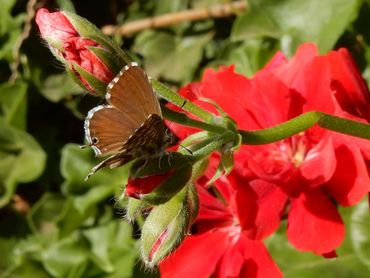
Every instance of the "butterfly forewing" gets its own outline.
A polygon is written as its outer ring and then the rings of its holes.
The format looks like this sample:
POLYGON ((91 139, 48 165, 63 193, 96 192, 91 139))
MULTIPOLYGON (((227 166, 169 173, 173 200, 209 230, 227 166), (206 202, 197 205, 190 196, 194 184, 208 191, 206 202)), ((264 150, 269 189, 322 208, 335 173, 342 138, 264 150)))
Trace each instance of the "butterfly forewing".
POLYGON ((108 103, 125 113, 131 114, 137 116, 142 115, 144 118, 141 123, 143 123, 150 114, 154 114, 161 115, 160 107, 156 96, 153 91, 146 74, 140 66, 133 62, 130 66, 125 66, 117 76, 108 86, 108 90, 106 98, 108 103))

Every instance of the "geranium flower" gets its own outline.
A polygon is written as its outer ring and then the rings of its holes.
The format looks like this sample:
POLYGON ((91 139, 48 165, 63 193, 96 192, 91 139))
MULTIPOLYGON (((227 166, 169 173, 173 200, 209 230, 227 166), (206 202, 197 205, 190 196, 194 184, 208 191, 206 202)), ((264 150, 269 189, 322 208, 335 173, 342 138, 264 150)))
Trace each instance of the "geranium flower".
MULTIPOLYGON (((311 252, 330 257, 335 255, 335 249, 343 242, 345 231, 344 224, 337 210, 336 205, 350 206, 359 202, 370 189, 370 181, 366 163, 370 157, 370 146, 367 140, 356 138, 326 130, 315 126, 305 132, 275 143, 258 146, 244 145, 236 155, 234 169, 226 180, 236 188, 236 205, 243 234, 250 239, 262 239, 275 231, 286 211, 288 224, 287 233, 288 239, 298 250, 311 252)), ((208 103, 203 102, 198 98, 205 97, 214 101, 237 122, 239 129, 254 130, 267 128, 279 124, 308 111, 319 111, 358 121, 370 122, 370 97, 369 92, 349 54, 344 48, 322 56, 318 55, 316 47, 312 44, 308 43, 301 46, 293 58, 287 59, 281 52, 277 53, 270 63, 250 79, 234 72, 233 67, 223 67, 218 70, 206 69, 201 82, 190 84, 181 90, 181 94, 193 100, 202 107, 216 113, 215 109, 208 103)), ((171 128, 181 137, 195 132, 172 124, 171 128)))
POLYGON ((223 203, 214 197, 203 188, 198 186, 198 190, 200 201, 200 208, 194 232, 191 236, 188 236, 178 249, 163 261, 160 265, 161 277, 165 278, 174 277, 182 278, 195 277, 199 278, 218 277, 280 277, 282 276, 280 271, 270 256, 262 241, 249 239, 240 225, 237 211, 235 191, 226 180, 226 183, 219 182, 218 187, 226 203, 223 203))
POLYGON ((100 89, 96 83, 103 83, 100 87, 104 88, 113 78, 116 73, 116 67, 115 63, 110 56, 108 48, 92 38, 99 38, 95 29, 91 27, 91 24, 83 23, 75 20, 77 16, 63 12, 57 12, 51 13, 45 9, 38 9, 36 16, 36 22, 40 30, 41 36, 48 44, 54 55, 60 60, 65 63, 67 67, 88 90, 97 93, 100 89), (85 32, 90 34, 91 38, 84 36, 85 32), (82 74, 80 69, 76 67, 81 67, 86 73, 82 74), (99 81, 93 83, 94 78, 99 81))

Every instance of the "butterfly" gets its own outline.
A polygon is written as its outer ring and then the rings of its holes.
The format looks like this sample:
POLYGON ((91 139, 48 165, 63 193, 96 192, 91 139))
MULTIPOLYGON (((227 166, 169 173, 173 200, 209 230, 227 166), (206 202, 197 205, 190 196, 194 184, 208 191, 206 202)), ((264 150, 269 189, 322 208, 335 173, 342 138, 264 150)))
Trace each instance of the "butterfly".
POLYGON ((97 171, 104 167, 116 168, 138 158, 153 157, 163 152, 167 147, 176 143, 176 138, 167 128, 163 120, 160 105, 147 76, 143 69, 137 63, 133 62, 124 67, 112 81, 107 85, 106 104, 97 106, 89 111, 84 123, 85 135, 88 145, 92 147, 97 157, 109 156, 100 163, 92 168, 92 170, 86 178, 87 179, 97 171))

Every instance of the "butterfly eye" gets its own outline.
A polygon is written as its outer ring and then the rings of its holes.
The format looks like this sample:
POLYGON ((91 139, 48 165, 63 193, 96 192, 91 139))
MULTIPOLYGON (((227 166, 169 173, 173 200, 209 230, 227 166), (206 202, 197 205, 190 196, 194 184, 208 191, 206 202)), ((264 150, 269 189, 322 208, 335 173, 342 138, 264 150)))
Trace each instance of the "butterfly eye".
POLYGON ((93 145, 98 144, 99 141, 97 137, 93 137, 92 140, 93 145))

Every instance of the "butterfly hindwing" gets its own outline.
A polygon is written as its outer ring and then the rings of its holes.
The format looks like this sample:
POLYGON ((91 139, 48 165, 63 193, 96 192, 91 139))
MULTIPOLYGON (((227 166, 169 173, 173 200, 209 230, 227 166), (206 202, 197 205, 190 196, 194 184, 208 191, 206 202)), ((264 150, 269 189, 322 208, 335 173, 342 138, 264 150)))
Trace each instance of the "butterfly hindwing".
POLYGON ((128 115, 118 110, 114 107, 109 105, 100 105, 89 111, 85 121, 85 133, 87 141, 94 150, 96 155, 99 156, 118 153, 122 148, 125 142, 135 131, 138 127, 138 123, 128 115))

